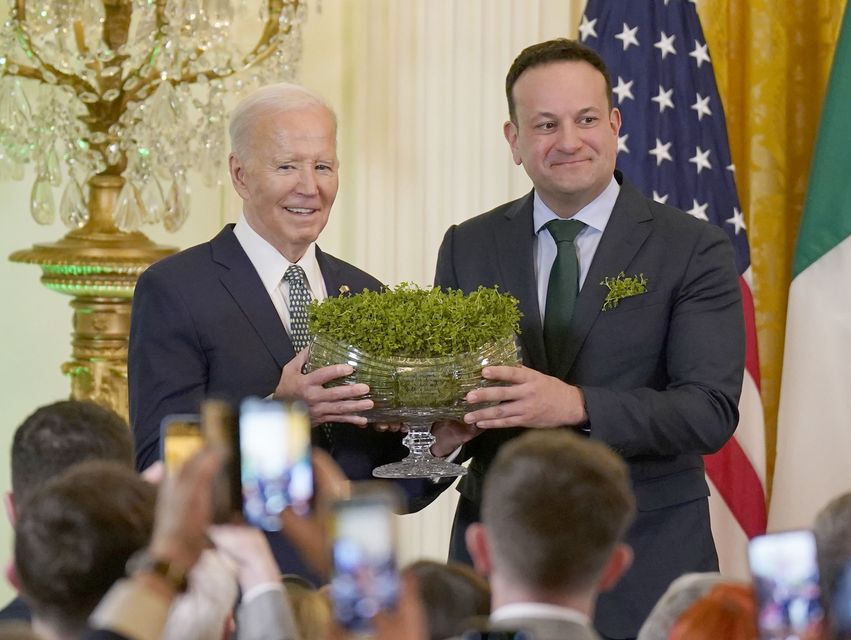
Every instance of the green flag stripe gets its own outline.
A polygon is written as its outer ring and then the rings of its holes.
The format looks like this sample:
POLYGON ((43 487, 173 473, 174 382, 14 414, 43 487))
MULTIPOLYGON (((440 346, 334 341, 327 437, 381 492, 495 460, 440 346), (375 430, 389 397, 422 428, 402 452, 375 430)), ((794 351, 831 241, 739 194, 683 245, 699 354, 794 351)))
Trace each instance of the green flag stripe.
POLYGON ((810 177, 805 205, 798 236, 793 268, 793 279, 800 273, 851 234, 851 119, 848 108, 851 103, 851 3, 846 7, 834 57, 810 177))

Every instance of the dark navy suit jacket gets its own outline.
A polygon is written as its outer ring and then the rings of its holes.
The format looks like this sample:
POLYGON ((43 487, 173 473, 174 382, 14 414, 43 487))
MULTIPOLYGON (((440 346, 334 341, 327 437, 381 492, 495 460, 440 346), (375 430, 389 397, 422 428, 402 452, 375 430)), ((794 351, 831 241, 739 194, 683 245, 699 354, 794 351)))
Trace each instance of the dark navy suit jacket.
MULTIPOLYGON (((602 440, 627 460, 637 501, 638 516, 626 539, 635 549, 635 563, 615 590, 599 598, 595 626, 609 638, 635 637, 642 621, 671 581, 684 572, 713 570, 717 565, 706 500, 709 492, 701 456, 718 450, 732 435, 739 419, 737 405, 744 370, 744 325, 740 291, 731 243, 720 229, 645 197, 616 171, 621 190, 577 300, 569 331, 569 354, 564 362, 547 362, 534 267, 533 193, 448 229, 440 249, 435 284, 465 290, 494 285, 518 298, 523 315, 520 338, 524 364, 583 388, 592 438, 602 440), (602 311, 607 289, 601 282, 620 273, 646 276, 648 292, 621 300, 615 309, 602 311)), ((458 487, 474 519, 485 474, 502 443, 520 434, 523 429, 496 429, 481 434, 465 446, 462 456, 472 458, 468 474, 458 487)), ((459 522, 454 534, 461 536, 467 522, 459 522)))

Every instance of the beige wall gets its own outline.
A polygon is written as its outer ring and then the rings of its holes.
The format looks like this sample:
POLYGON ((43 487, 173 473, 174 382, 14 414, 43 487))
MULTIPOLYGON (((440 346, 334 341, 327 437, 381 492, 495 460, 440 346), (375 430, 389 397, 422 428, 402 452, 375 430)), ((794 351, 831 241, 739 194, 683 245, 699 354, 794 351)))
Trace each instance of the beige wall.
MULTIPOLYGON (((500 129, 506 116, 503 92, 504 75, 513 56, 526 44, 557 35, 574 35, 583 3, 579 0, 320 0, 321 13, 312 3, 305 35, 300 81, 322 92, 339 111, 342 187, 330 222, 321 239, 323 248, 368 270, 385 282, 414 281, 425 285, 431 281, 437 249, 446 227, 527 191, 528 178, 512 164, 500 129)), ((68 387, 58 367, 69 356, 70 312, 67 299, 38 285, 38 268, 0 261, 3 311, 0 315, 4 367, 0 368, 0 389, 4 420, 0 424, 0 491, 9 490, 8 451, 13 430, 35 407, 68 396, 68 387)), ((240 207, 228 186, 207 190, 194 175, 192 213, 184 229, 174 236, 153 227, 149 233, 156 241, 186 247, 211 237, 224 222, 233 220, 240 207)), ((57 240, 64 232, 59 223, 47 228, 36 225, 27 214, 31 177, 20 183, 0 183, 5 233, 0 236, 0 257, 30 244, 57 240)), ((404 557, 445 557, 453 491, 419 515, 403 517, 404 557)), ((0 563, 9 560, 11 528, 0 524, 0 563)), ((2 584, 0 602, 12 592, 2 584)))

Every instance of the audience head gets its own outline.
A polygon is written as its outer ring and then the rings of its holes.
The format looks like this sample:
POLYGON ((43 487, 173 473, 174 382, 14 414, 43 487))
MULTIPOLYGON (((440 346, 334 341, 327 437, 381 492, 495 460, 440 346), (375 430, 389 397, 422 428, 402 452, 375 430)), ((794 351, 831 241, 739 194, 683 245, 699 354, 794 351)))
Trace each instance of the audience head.
POLYGON ((283 578, 285 590, 301 640, 326 640, 332 625, 332 606, 327 594, 312 587, 308 580, 296 576, 288 575, 283 578))
POLYGON ((243 100, 233 112, 230 124, 231 150, 229 168, 233 186, 243 201, 243 214, 250 227, 291 262, 297 262, 326 225, 338 188, 338 162, 336 146, 336 118, 326 103, 315 94, 297 85, 282 83, 259 88, 243 100))
POLYGON ((430 640, 439 640, 458 635, 466 629, 471 618, 488 616, 490 612, 490 588, 487 581, 466 565, 452 562, 444 563, 422 560, 409 565, 405 568, 404 573, 415 576, 425 612, 430 640))
POLYGON ((814 523, 813 530, 816 540, 817 556, 823 605, 829 627, 836 628, 836 614, 834 602, 838 590, 845 586, 844 577, 851 561, 851 491, 835 498, 826 505, 817 515, 814 523))
POLYGON ((133 439, 127 423, 113 411, 92 402, 71 400, 58 402, 39 408, 19 426, 14 435, 11 453, 12 487, 15 502, 21 504, 32 491, 49 479, 61 473, 73 465, 86 460, 110 460, 133 468, 133 439))
POLYGON ((15 537, 15 559, 23 597, 33 610, 34 620, 60 635, 72 635, 82 630, 90 613, 113 583, 124 575, 127 559, 149 543, 153 525, 156 490, 125 465, 112 462, 88 461, 72 468, 38 487, 21 506, 15 537))
POLYGON ((756 606, 752 588, 748 585, 731 582, 714 586, 704 595, 697 600, 676 620, 669 636, 670 640, 716 640, 720 638, 727 640, 755 640, 759 637, 756 625, 756 606))
POLYGON ((708 592, 713 587, 726 581, 719 573, 688 573, 676 579, 668 588, 654 607, 640 629, 637 640, 668 640, 671 629, 677 618, 697 600, 708 592))
POLYGON ((171 607, 165 627, 161 635, 161 640, 219 640, 229 636, 228 632, 233 622, 232 611, 238 597, 238 584, 233 570, 216 550, 205 550, 188 574, 189 589, 175 599, 171 607))
POLYGON ((492 576, 491 586, 497 607, 497 582, 541 596, 585 595, 612 587, 631 562, 631 550, 621 542, 634 516, 635 504, 626 467, 623 461, 605 445, 565 431, 541 431, 533 430, 502 447, 485 481, 482 505, 482 523, 468 529, 467 543, 478 570, 492 576))

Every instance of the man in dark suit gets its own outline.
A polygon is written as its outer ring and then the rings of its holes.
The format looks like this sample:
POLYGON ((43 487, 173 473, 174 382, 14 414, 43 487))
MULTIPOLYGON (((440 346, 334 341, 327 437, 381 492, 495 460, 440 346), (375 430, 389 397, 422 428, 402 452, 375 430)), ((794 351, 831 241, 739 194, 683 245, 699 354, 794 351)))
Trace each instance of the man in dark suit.
POLYGON ((635 564, 614 591, 601 597, 594 622, 602 634, 611 638, 634 638, 645 616, 671 581, 684 572, 717 570, 717 559, 709 525, 708 492, 701 456, 718 450, 734 432, 744 364, 743 313, 732 248, 721 230, 643 196, 615 169, 620 113, 611 103, 611 86, 605 64, 596 52, 576 42, 561 39, 530 46, 515 59, 506 81, 510 118, 503 129, 515 162, 523 166, 535 186, 530 194, 449 229, 440 248, 436 276, 438 285, 469 291, 481 285, 496 286, 520 299, 523 367, 487 367, 484 376, 508 385, 475 391, 467 397, 469 402, 496 401, 499 405, 466 414, 463 423, 437 424, 435 454, 446 454, 463 443, 462 458, 472 458, 468 475, 462 481, 450 555, 463 560, 463 531, 479 518, 482 480, 501 446, 527 428, 574 430, 604 442, 627 460, 640 513, 626 540, 635 550, 635 564), (555 226, 573 225, 575 237, 566 238, 555 226))
POLYGON ((160 457, 159 427, 163 417, 172 413, 196 413, 203 398, 214 397, 236 402, 247 396, 299 397, 309 405, 313 426, 335 422, 330 428, 314 429, 314 443, 329 449, 352 479, 369 477, 374 466, 405 457, 399 434, 360 429, 367 421, 354 413, 370 408, 373 401, 355 399, 368 391, 365 384, 324 389, 322 384, 351 372, 349 365, 337 365, 304 374, 306 331, 298 326, 290 308, 299 294, 314 299, 381 287, 380 282, 363 271, 320 250, 315 241, 327 222, 338 188, 335 115, 319 97, 296 85, 280 84, 261 88, 242 101, 232 115, 230 129, 232 149, 228 162, 233 186, 243 201, 243 214, 235 225, 228 225, 211 240, 154 264, 140 276, 134 295, 128 364, 130 415, 136 443, 137 467, 142 470, 160 457))
POLYGON ((631 563, 632 551, 622 540, 636 512, 627 467, 619 457, 602 444, 565 432, 532 431, 506 445, 497 456, 494 469, 486 478, 482 502, 482 521, 467 528, 466 543, 478 570, 489 577, 492 591, 492 610, 487 628, 531 631, 537 640, 593 640, 599 638, 592 628, 590 619, 599 593, 613 586, 631 563))

